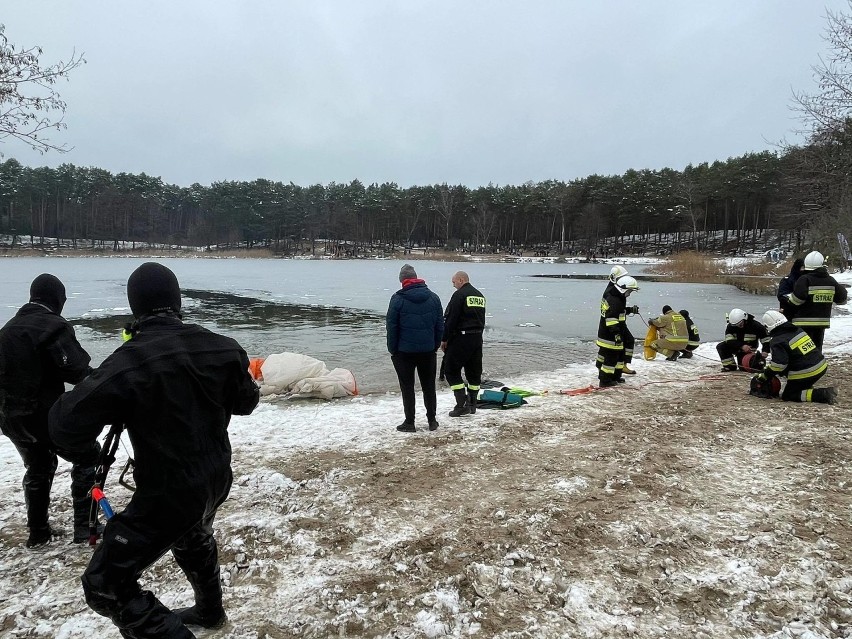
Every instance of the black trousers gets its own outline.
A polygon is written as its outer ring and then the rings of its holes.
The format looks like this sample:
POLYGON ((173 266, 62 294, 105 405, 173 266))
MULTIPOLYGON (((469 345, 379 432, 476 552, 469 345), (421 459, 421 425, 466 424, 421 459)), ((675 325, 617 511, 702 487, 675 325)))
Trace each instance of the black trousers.
POLYGON ((171 639, 190 639, 194 636, 175 613, 159 601, 152 592, 141 589, 138 582, 142 572, 170 550, 193 588, 197 608, 202 615, 215 615, 222 610, 222 591, 219 575, 218 550, 212 527, 216 511, 227 495, 227 490, 213 509, 205 511, 203 504, 199 508, 197 496, 176 496, 167 503, 158 495, 142 495, 135 493, 125 510, 111 518, 104 529, 103 539, 95 551, 82 579, 87 604, 97 613, 110 618, 126 639, 141 639, 167 637, 171 639))
POLYGON ((781 399, 785 401, 800 402, 804 402, 809 401, 806 396, 806 391, 812 389, 816 382, 823 377, 825 371, 810 378, 799 380, 788 380, 781 395, 781 399))
POLYGON ((479 390, 482 378, 483 337, 481 332, 472 334, 456 335, 449 340, 445 353, 445 377, 452 390, 460 390, 465 388, 465 383, 462 374, 462 370, 467 381, 467 387, 471 390, 479 390))
POLYGON ((746 353, 738 349, 738 347, 730 342, 724 341, 717 344, 716 349, 723 366, 742 366, 742 361, 746 353))
POLYGON ((635 345, 635 338, 625 324, 623 336, 624 356, 624 364, 629 364, 632 362, 635 345))
MULTIPOLYGON (((51 490, 58 464, 57 454, 46 435, 47 428, 40 417, 13 418, 7 426, 7 432, 18 434, 20 438, 10 438, 17 450, 26 468, 22 484, 27 514, 27 525, 30 531, 45 531, 48 527, 48 515, 51 490)), ((95 467, 101 447, 95 442, 90 450, 74 459, 71 472, 71 486, 75 528, 79 526, 87 526, 91 501, 88 494, 94 483, 95 467)))
POLYGON ((428 421, 435 421, 437 404, 436 389, 437 356, 435 352, 417 353, 408 353, 398 352, 391 357, 399 382, 403 403, 405 422, 414 423, 416 410, 415 391, 415 370, 419 379, 428 421))

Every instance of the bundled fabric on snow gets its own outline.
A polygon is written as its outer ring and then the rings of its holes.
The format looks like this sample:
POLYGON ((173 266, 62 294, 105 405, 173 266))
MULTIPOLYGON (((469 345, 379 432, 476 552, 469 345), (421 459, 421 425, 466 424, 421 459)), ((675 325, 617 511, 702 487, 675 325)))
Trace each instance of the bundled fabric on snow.
POLYGON ((260 392, 262 396, 271 395, 284 395, 296 397, 331 399, 349 396, 358 394, 357 384, 351 371, 339 367, 328 371, 324 362, 300 353, 284 352, 250 360, 249 370, 254 378, 260 383, 260 392))
POLYGON ((509 389, 501 390, 489 390, 487 389, 480 392, 477 403, 477 408, 491 408, 506 409, 519 407, 528 403, 520 395, 510 392, 509 389))

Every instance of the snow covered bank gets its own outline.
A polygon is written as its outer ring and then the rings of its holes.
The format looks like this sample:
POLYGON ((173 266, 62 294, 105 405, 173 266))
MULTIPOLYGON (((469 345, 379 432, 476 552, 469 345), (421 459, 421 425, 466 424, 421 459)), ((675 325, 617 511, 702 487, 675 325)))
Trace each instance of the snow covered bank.
MULTIPOLYGON (((832 367, 823 383, 841 388, 837 406, 795 405, 747 396, 748 374, 719 375, 714 344, 703 344, 692 361, 635 361, 638 374, 620 388, 567 397, 554 391, 587 387, 596 377, 591 363, 504 381, 543 393, 521 410, 481 411, 469 419, 440 418, 440 429, 429 433, 421 411, 416 434, 399 434, 393 427, 401 421, 401 400, 396 392, 337 401, 264 402, 251 417, 235 418, 231 428, 236 482, 217 522, 229 625, 198 636, 239 639, 339 636, 397 638, 434 637, 746 637, 823 639, 852 636, 852 581, 850 577, 852 460, 849 408, 852 403, 852 315, 836 316, 825 340, 832 367)), ((0 437, 0 635, 12 637, 119 637, 110 623, 87 609, 78 580, 91 551, 61 542, 34 553, 23 548, 26 531, 19 487, 23 467, 7 439, 0 437)), ((187 605, 193 596, 173 560, 164 557, 143 579, 169 606, 187 605)), ((70 526, 69 465, 62 463, 54 490, 54 522, 70 526)), ((112 474, 108 491, 117 507, 128 497, 112 474)), ((452 396, 445 387, 439 395, 439 416, 452 408, 452 396)))

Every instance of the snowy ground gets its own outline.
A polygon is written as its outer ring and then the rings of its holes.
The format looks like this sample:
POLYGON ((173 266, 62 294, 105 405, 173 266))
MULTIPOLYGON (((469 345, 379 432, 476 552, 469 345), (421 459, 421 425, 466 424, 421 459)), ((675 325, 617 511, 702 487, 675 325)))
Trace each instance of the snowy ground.
MULTIPOLYGON (((503 381, 547 393, 530 399, 527 407, 508 411, 483 411, 468 419, 442 418, 439 430, 428 432, 421 412, 416 434, 399 434, 393 427, 401 421, 401 401, 396 393, 334 402, 264 402, 252 416, 232 420, 235 484, 217 522, 229 623, 222 630, 199 632, 199 636, 238 639, 345 636, 394 638, 435 637, 712 637, 819 638, 852 637, 852 576, 850 572, 852 461, 849 408, 852 404, 852 315, 836 316, 826 340, 831 369, 820 385, 837 385, 842 396, 836 406, 786 404, 747 396, 747 374, 720 375, 713 344, 703 344, 692 361, 635 361, 638 374, 618 389, 567 396, 555 391, 588 387, 594 380, 592 364, 503 381)), ((26 530, 19 486, 23 468, 13 446, 0 437, 0 637, 119 637, 111 623, 88 610, 78 581, 92 551, 61 541, 36 552, 23 548, 26 530)), ((143 583, 171 607, 191 604, 191 592, 173 561, 166 556, 144 575, 143 583)), ((54 489, 53 517, 56 524, 70 526, 69 465, 62 462, 54 489)), ((116 508, 129 497, 113 472, 108 490, 116 508)), ((451 395, 445 387, 439 395, 439 415, 451 409, 451 395)))

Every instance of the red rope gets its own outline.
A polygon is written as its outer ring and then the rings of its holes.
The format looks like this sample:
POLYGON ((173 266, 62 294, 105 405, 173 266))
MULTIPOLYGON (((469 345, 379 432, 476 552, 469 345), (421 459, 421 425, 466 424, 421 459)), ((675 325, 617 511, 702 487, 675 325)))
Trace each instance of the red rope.
POLYGON ((573 389, 558 390, 557 394, 572 396, 586 394, 598 391, 605 391, 610 389, 621 388, 629 390, 639 390, 653 384, 684 383, 689 383, 703 381, 713 381, 722 380, 730 376, 731 373, 704 374, 695 378, 680 379, 654 380, 646 382, 637 386, 631 385, 623 385, 604 387, 596 386, 592 385, 585 387, 573 389))

